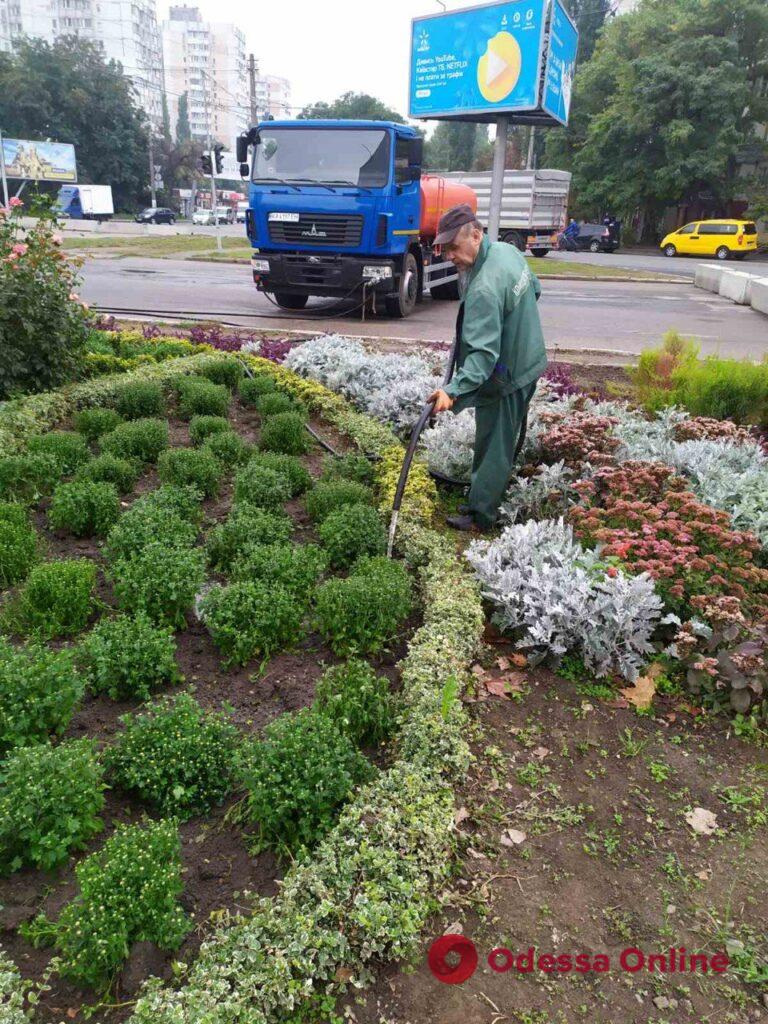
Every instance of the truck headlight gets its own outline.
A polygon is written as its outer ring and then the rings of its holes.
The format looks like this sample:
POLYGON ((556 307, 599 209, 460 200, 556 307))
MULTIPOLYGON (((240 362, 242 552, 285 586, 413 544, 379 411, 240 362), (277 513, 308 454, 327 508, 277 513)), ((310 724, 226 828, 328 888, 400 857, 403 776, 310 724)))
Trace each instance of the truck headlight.
POLYGON ((364 265, 362 275, 364 279, 373 282, 377 282, 382 280, 391 279, 393 275, 392 267, 388 265, 364 265))
POLYGON ((251 258, 251 267, 253 272, 258 273, 269 273, 270 267, 268 259, 258 258, 251 258))

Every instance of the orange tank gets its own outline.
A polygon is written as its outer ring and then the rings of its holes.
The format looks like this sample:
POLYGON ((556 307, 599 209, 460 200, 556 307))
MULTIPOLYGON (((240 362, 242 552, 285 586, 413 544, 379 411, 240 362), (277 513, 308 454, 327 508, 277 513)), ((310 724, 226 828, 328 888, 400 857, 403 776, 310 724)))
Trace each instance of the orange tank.
POLYGON ((438 223, 442 215, 448 210, 460 204, 469 204, 475 213, 477 209, 477 196, 473 189, 464 184, 435 175, 422 175, 421 180, 421 203, 420 234, 422 241, 431 241, 436 236, 438 223))

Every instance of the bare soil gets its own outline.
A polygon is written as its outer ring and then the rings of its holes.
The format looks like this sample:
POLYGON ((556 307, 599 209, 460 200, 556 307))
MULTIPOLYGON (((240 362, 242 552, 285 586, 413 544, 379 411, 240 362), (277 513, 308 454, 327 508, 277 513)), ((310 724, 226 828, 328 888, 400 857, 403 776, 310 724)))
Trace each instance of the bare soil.
POLYGON ((443 911, 432 920, 412 963, 382 967, 371 990, 341 1002, 340 1011, 359 1024, 572 1024, 582 1021, 619 1024, 766 1024, 768 1020, 768 938, 766 934, 768 862, 768 751, 735 738, 724 719, 707 719, 681 697, 656 696, 651 714, 640 714, 619 694, 607 701, 587 683, 575 684, 542 669, 508 671, 514 648, 497 638, 485 655, 477 689, 468 706, 476 726, 475 763, 457 795, 458 865, 443 911), (709 955, 728 950, 732 960, 724 974, 627 972, 620 969, 621 952, 633 946, 648 954, 668 954, 670 947, 709 955), (487 955, 498 946, 517 953, 608 955, 608 973, 494 972, 487 955), (427 967, 427 950, 445 932, 460 932, 472 939, 480 956, 476 972, 463 984, 444 984, 427 967), (699 806, 716 814, 717 832, 699 836, 685 820, 685 813, 699 806), (485 684, 500 678, 509 679, 507 696, 492 696, 485 684))
MULTIPOLYGON (((87 1006, 96 1024, 114 1024, 127 1018, 142 980, 150 975, 170 978, 172 961, 193 959, 205 935, 228 914, 249 909, 249 895, 274 895, 284 867, 270 851, 253 857, 241 830, 227 819, 227 811, 237 799, 236 795, 208 815, 184 822, 180 827, 185 887, 181 900, 195 924, 180 950, 168 954, 147 943, 137 943, 109 992, 102 997, 82 990, 53 974, 35 1017, 42 1024, 57 1024, 64 1019, 85 1020, 87 1006)), ((316 683, 326 667, 339 661, 316 634, 309 633, 292 649, 272 657, 264 667, 252 662, 242 668, 225 669, 205 627, 190 612, 185 629, 176 633, 177 660, 185 681, 162 692, 168 694, 191 688, 202 705, 215 710, 231 709, 232 719, 244 735, 258 737, 269 722, 286 713, 312 704, 316 683)), ((17 933, 18 926, 42 911, 53 919, 77 893, 75 867, 82 857, 102 846, 117 824, 139 820, 154 811, 125 794, 110 790, 102 817, 106 828, 81 853, 56 872, 24 870, 0 880, 0 941, 26 978, 40 981, 51 958, 51 950, 36 950, 17 933)), ((114 701, 103 695, 87 695, 73 717, 64 738, 92 737, 100 747, 108 744, 120 729, 120 717, 141 707, 139 701, 114 701)), ((48 502, 42 502, 33 517, 51 558, 91 558, 103 569, 100 541, 49 529, 45 512, 48 502)), ((408 636, 417 623, 415 619, 405 625, 400 638, 370 663, 396 687, 400 685, 397 664, 405 651, 408 636)), ((218 496, 204 502, 203 533, 226 517, 231 506, 232 478, 227 477, 218 496)), ((254 412, 233 401, 229 419, 240 435, 249 442, 259 441, 259 420, 254 412)), ((296 541, 314 540, 314 529, 299 498, 285 506, 294 520, 296 541)), ((348 448, 348 441, 326 423, 312 419, 311 426, 339 452, 348 448)), ((160 483, 155 469, 150 467, 124 501, 125 506, 160 483)), ((188 424, 169 415, 171 446, 189 446, 188 424)), ((314 477, 321 472, 324 453, 315 445, 303 460, 314 477)), ((100 571, 97 596, 108 606, 114 605, 111 587, 100 571)), ((381 761, 381 752, 368 751, 374 761, 381 761)))

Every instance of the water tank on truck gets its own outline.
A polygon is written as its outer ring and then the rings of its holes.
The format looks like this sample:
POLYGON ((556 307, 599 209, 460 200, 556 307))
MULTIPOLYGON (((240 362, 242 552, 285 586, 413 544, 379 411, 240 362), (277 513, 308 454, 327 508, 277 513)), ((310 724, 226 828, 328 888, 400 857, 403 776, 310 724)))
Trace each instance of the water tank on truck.
MULTIPOLYGON (((458 205, 467 204, 476 212, 478 200, 475 191, 467 185, 436 175, 424 174, 421 178, 420 190, 421 196, 420 237, 423 244, 431 245, 437 233, 439 222, 444 213, 458 205)), ((445 262, 438 257, 433 256, 425 278, 428 284, 432 299, 455 300, 459 298, 458 280, 452 265, 444 266, 445 262), (439 283, 441 274, 455 278, 447 283, 439 283)))

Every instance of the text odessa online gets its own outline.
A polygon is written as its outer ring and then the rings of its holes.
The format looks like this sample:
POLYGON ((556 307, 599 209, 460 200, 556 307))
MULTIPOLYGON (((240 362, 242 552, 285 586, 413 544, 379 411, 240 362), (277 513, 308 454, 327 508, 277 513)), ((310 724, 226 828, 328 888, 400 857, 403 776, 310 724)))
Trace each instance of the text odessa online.
MULTIPOLYGON (((531 973, 536 970, 546 973, 605 973, 615 969, 608 954, 558 954, 538 953, 534 946, 525 951, 516 953, 499 946, 488 955, 488 965, 498 973, 514 970, 520 973, 531 973)), ((647 972, 654 973, 725 973, 729 965, 729 958, 723 951, 710 956, 700 953, 689 953, 685 947, 670 948, 666 952, 647 954, 636 947, 629 947, 621 951, 618 960, 618 970, 629 973, 647 972)))

